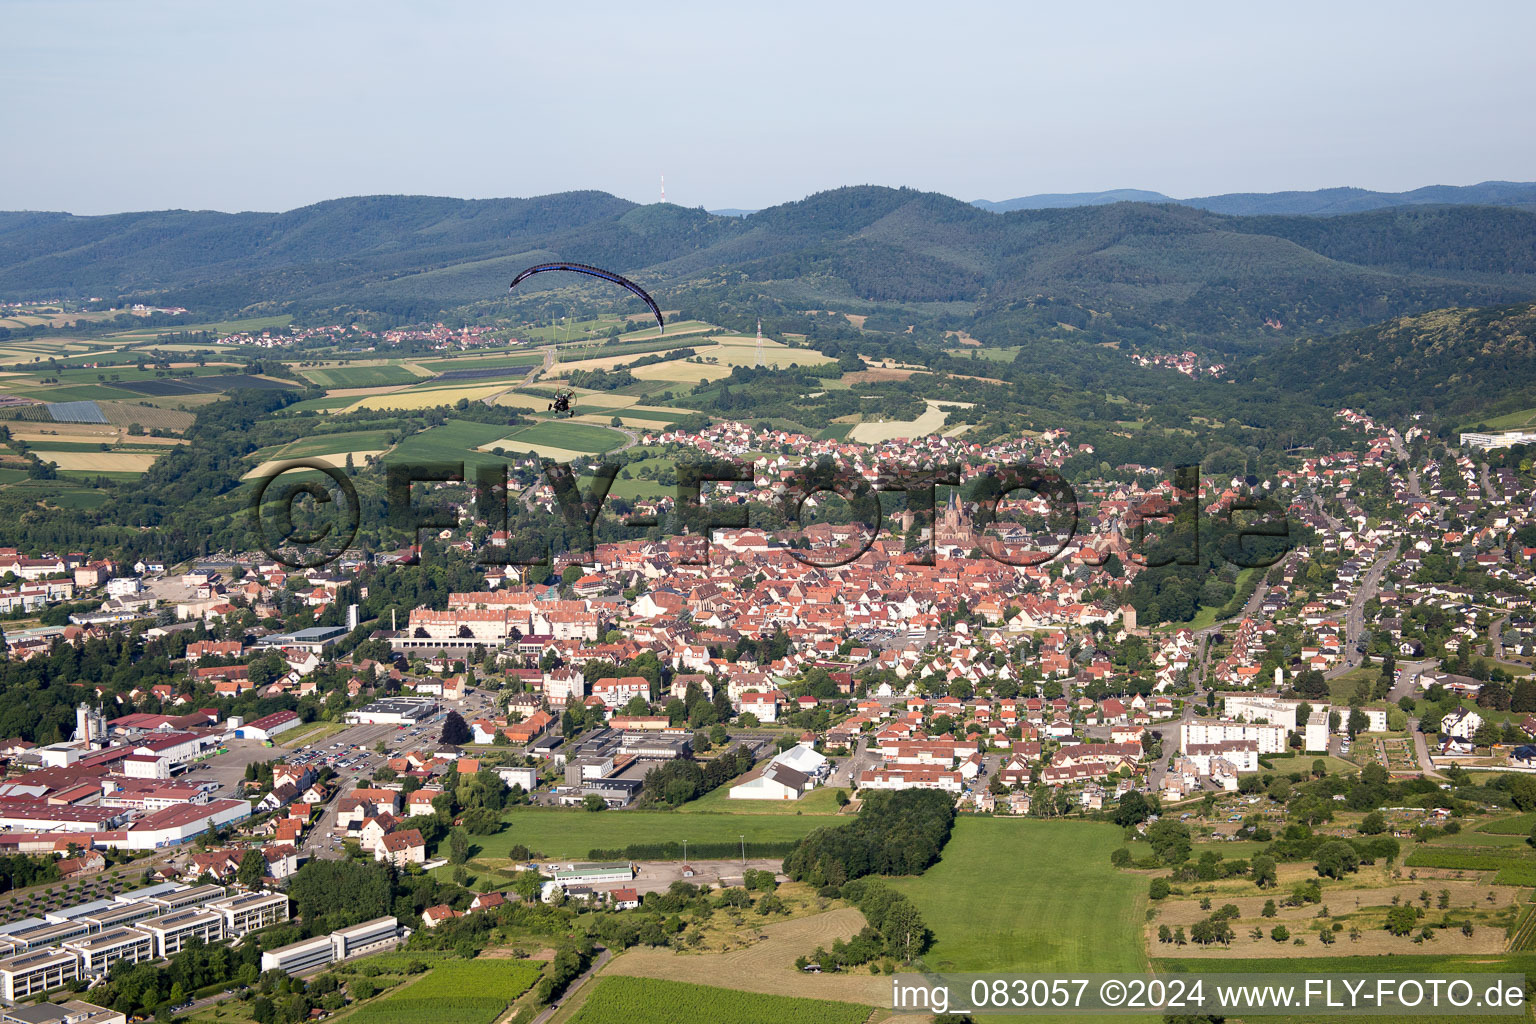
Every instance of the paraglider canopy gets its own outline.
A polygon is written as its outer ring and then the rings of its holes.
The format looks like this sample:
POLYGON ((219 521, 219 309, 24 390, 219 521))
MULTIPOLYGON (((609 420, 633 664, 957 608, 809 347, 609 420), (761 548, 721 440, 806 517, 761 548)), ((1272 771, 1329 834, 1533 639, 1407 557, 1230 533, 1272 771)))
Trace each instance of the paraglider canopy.
POLYGON ((565 262, 553 262, 535 265, 524 270, 517 275, 510 284, 509 289, 515 289, 517 285, 532 275, 550 271, 564 271, 578 273, 596 277, 622 286, 641 298, 648 306, 654 315, 661 333, 664 333, 665 325, 663 315, 657 304, 645 290, 625 277, 597 267, 582 264, 565 262))

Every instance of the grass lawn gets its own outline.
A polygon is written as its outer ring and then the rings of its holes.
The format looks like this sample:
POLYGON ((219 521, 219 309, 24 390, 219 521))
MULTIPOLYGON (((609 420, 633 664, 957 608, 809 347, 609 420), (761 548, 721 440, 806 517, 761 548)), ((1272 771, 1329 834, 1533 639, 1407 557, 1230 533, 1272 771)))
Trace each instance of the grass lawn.
POLYGON ((319 742, 348 728, 345 722, 328 722, 320 721, 301 726, 281 735, 278 745, 289 748, 294 748, 319 742))
POLYGON ((509 826, 496 835, 473 837, 472 843, 480 848, 476 858, 506 858, 512 845, 521 844, 549 859, 580 860, 587 858, 591 850, 620 848, 633 844, 676 842, 735 842, 743 834, 748 842, 792 842, 829 823, 824 815, 805 815, 676 813, 664 811, 615 811, 591 812, 575 809, 518 808, 503 815, 509 826))
POLYGON ((699 799, 682 806, 679 811, 683 813, 716 812, 743 815, 771 814, 776 815, 835 815, 839 809, 836 799, 838 793, 846 791, 836 787, 820 787, 796 801, 750 800, 730 799, 728 786, 721 786, 699 799))
POLYGON ((1328 680, 1330 691, 1330 704, 1335 707, 1348 707, 1355 692, 1362 680, 1374 681, 1380 677, 1381 669, 1378 662, 1371 665, 1355 668, 1328 680))
POLYGON ((1272 771, 1277 774, 1286 775, 1300 771, 1310 776, 1314 761, 1322 761, 1328 775, 1345 774, 1361 771, 1361 765, 1345 759, 1323 754, 1301 754, 1291 759, 1274 755, 1266 755, 1261 762, 1260 774, 1272 771), (1263 766, 1264 760, 1274 767, 1268 769, 1263 766))
MULTIPOLYGON (((1223 606, 1202 605, 1194 618, 1187 624, 1187 628, 1199 629, 1214 625, 1223 606)), ((1235 584, 1237 592, 1241 593, 1248 579, 1259 570, 1255 568, 1246 568, 1239 571, 1235 584)))
POLYGON ((959 819, 941 860, 920 877, 892 879, 892 884, 914 900, 937 940, 924 959, 928 968, 939 971, 1144 971, 1147 963, 1141 939, 1147 900, 1145 878, 1113 869, 1109 854, 1122 845, 1122 830, 1110 824, 981 817, 959 819))

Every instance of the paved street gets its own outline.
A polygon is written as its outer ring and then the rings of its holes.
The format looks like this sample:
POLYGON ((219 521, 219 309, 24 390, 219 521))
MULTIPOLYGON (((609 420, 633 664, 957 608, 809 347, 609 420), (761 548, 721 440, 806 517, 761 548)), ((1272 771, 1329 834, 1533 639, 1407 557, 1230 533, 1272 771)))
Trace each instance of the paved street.
POLYGON ((1330 678, 1339 676, 1361 664, 1362 654, 1356 647, 1364 631, 1364 616, 1365 606, 1377 591, 1385 571, 1399 553, 1401 543, 1394 543, 1393 547, 1372 564, 1356 589, 1346 615, 1344 656, 1340 663, 1324 674, 1330 678))

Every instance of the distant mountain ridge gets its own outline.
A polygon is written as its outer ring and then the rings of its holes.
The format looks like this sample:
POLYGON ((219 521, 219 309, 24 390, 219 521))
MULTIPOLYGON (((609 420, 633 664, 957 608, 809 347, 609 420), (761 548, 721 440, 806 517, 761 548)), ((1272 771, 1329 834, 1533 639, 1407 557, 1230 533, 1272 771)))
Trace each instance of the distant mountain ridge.
POLYGON ((1235 215, 1258 215, 1271 214, 1328 216, 1400 206, 1425 205, 1489 205, 1536 209, 1536 182, 1488 181, 1469 186, 1432 185, 1404 192, 1392 193, 1347 187, 1268 193, 1234 193, 1177 200, 1161 193, 1132 189, 1060 194, 1040 194, 999 201, 975 200, 972 205, 993 212, 1090 206, 1127 201, 1176 204, 1235 215))
POLYGON ((1236 216, 1178 204, 1122 202, 994 214, 941 194, 874 186, 835 189, 743 216, 720 216, 671 204, 638 205, 602 192, 573 192, 523 199, 464 200, 421 196, 368 196, 334 200, 282 213, 148 212, 89 217, 57 213, 0 213, 0 297, 99 296, 221 313, 282 311, 332 317, 338 309, 370 310, 401 318, 424 319, 451 313, 557 315, 554 304, 624 301, 567 281, 531 282, 509 298, 506 284, 529 263, 564 259, 604 266, 636 279, 667 306, 787 331, 811 309, 875 315, 865 329, 903 332, 913 323, 990 338, 1056 338, 1234 350, 1359 327, 1392 317, 1452 306, 1484 306, 1536 300, 1536 211, 1484 205, 1411 205, 1330 217, 1236 216))

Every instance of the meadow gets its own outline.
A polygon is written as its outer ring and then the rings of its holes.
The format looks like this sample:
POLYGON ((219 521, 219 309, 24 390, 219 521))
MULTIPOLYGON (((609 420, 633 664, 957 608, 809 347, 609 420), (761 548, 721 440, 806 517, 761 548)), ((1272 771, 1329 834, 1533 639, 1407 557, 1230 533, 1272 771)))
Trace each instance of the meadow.
POLYGON ((640 1021, 688 1022, 692 1024, 763 1024, 770 1021, 800 1024, 860 1024, 871 1015, 870 1005, 744 992, 681 982, 634 977, 606 976, 599 978, 580 1010, 571 1019, 571 1024, 633 1024, 640 1021))
POLYGON ((283 447, 275 457, 290 459, 351 452, 388 449, 391 430, 374 429, 314 435, 293 442, 283 447))
POLYGON ((1146 906, 1146 880, 1111 868, 1109 854, 1122 845, 1122 830, 1110 824, 1006 818, 959 818, 940 861, 921 876, 890 880, 914 901, 937 939, 924 959, 928 968, 941 971, 1144 971, 1147 963, 1140 934, 1146 906))
MULTIPOLYGON (((612 497, 630 499, 653 498, 676 495, 676 484, 664 485, 654 478, 657 474, 674 471, 674 460, 662 457, 652 457, 625 465, 615 479, 609 492, 612 497), (640 478, 641 470, 648 470, 653 478, 640 478), (630 475, 627 479, 623 476, 626 469, 630 475)), ((584 489, 589 485, 592 477, 582 477, 582 485, 584 489)))
POLYGON ((508 451, 521 452, 531 450, 543 452, 544 448, 557 448, 564 451, 596 454, 620 447, 627 441, 624 435, 605 427, 564 421, 545 421, 506 435, 502 443, 508 451))
POLYGON ((592 813, 582 810, 518 808, 503 815, 508 826, 495 835, 474 837, 478 858, 507 858, 512 845, 522 845, 551 859, 585 860, 593 849, 617 849, 633 844, 735 842, 743 835, 748 843, 792 842, 829 822, 824 815, 785 815, 702 813, 687 814, 663 811, 616 811, 592 813))
POLYGON ((492 464, 506 461, 496 456, 475 450, 480 446, 499 440, 507 433, 507 426, 450 419, 443 424, 412 435, 402 440, 388 456, 387 462, 465 462, 466 467, 476 464, 492 464))

